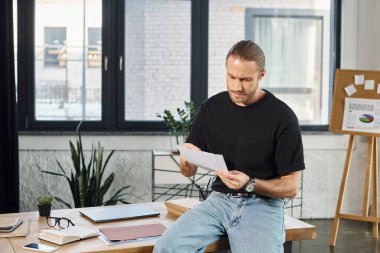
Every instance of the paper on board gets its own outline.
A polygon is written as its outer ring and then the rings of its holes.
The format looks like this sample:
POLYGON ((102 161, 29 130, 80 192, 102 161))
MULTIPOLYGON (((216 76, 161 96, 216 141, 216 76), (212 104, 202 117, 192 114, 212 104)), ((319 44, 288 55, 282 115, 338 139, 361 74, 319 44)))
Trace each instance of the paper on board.
POLYGON ((365 80, 364 89, 367 90, 373 90, 375 85, 374 80, 365 80))
POLYGON ((354 80, 355 78, 355 80, 354 84, 357 85, 363 85, 364 83, 364 79, 365 81, 364 75, 355 75, 354 80))
POLYGON ((352 84, 349 85, 344 88, 348 96, 350 96, 356 93, 357 90, 356 89, 354 85, 352 84))

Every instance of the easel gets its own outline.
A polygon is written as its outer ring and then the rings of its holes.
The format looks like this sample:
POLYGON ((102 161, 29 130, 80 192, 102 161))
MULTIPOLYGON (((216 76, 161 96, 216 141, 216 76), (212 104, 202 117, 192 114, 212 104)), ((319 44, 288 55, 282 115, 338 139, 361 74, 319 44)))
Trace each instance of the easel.
MULTIPOLYGON (((335 246, 336 242, 337 234, 339 227, 340 219, 344 219, 358 221, 364 221, 373 223, 373 237, 378 239, 378 225, 380 221, 378 214, 378 152, 377 139, 380 135, 380 133, 372 133, 342 130, 342 125, 344 109, 344 100, 346 96, 344 88, 351 83, 353 83, 353 77, 357 74, 363 74, 367 80, 375 80, 375 84, 380 83, 380 71, 345 70, 337 70, 336 72, 334 88, 334 96, 330 121, 330 130, 339 133, 343 133, 350 134, 345 163, 342 177, 333 226, 330 238, 330 246, 335 246), (365 174, 364 186, 363 207, 361 215, 357 215, 341 213, 341 209, 347 182, 353 149, 354 149, 355 136, 368 136, 368 149, 365 174), (371 188, 371 178, 372 180, 372 211, 370 216, 369 214, 369 207, 371 188)), ((376 90, 366 90, 362 87, 357 87, 357 92, 350 97, 356 98, 380 99, 380 95, 376 93, 376 90)))
POLYGON ((355 135, 351 133, 347 152, 346 159, 343 172, 337 204, 333 227, 330 238, 330 246, 335 246, 340 219, 345 219, 359 221, 365 221, 373 223, 373 237, 378 239, 378 224, 380 220, 378 216, 378 199, 377 195, 378 191, 377 173, 378 163, 378 159, 377 154, 378 150, 377 145, 377 141, 375 136, 369 137, 368 142, 368 154, 367 159, 364 186, 364 191, 363 206, 362 215, 357 215, 347 214, 341 213, 341 209, 349 171, 352 153, 354 147, 355 135), (372 196, 373 194, 372 205, 372 214, 373 215, 369 216, 369 204, 370 192, 371 176, 373 180, 372 196))

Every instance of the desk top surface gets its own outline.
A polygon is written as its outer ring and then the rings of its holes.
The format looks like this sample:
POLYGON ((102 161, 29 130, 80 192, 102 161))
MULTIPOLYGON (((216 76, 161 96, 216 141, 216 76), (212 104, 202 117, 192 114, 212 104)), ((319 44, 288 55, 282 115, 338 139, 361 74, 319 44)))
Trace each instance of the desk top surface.
MULTIPOLYGON (((66 217, 72 220, 75 225, 93 228, 97 229, 105 227, 129 226, 154 223, 161 223, 168 227, 179 217, 168 212, 163 202, 153 202, 148 203, 133 204, 136 205, 142 205, 153 210, 160 212, 160 216, 136 219, 98 223, 93 222, 79 213, 80 209, 70 209, 52 210, 51 216, 58 217, 66 217)), ((0 238, 0 246, 1 252, 17 252, 30 253, 31 251, 22 249, 23 246, 29 243, 38 242, 49 245, 56 246, 57 245, 38 239, 39 230, 51 228, 47 225, 45 217, 40 217, 37 211, 25 213, 1 214, 0 216, 10 216, 21 217, 29 219, 28 235, 25 237, 0 238)), ((136 242, 125 244, 112 246, 108 246, 97 237, 79 241, 60 246, 56 252, 112 252, 116 253, 123 252, 151 252, 154 244, 155 240, 143 242, 136 242)), ((286 241, 296 240, 313 239, 316 237, 316 227, 291 217, 286 216, 285 220, 286 234, 286 241)), ((228 242, 219 241, 207 247, 210 251, 218 249, 222 249, 228 247, 228 242)), ((111 208, 106 206, 104 207, 91 207, 87 209, 104 208, 111 208)))

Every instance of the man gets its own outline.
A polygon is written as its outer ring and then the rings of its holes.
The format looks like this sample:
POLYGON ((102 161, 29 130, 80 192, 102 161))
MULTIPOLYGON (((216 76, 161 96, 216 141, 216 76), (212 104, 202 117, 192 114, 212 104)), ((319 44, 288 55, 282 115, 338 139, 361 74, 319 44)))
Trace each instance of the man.
MULTIPOLYGON (((191 252, 202 252, 206 246, 227 234, 233 253, 272 253, 283 252, 283 244, 285 240, 284 221, 284 198, 294 198, 300 187, 301 172, 304 168, 303 151, 301 136, 297 118, 290 108, 268 91, 260 88, 259 83, 266 74, 264 53, 258 45, 251 41, 244 40, 237 43, 231 48, 226 57, 226 72, 227 92, 222 92, 210 98, 202 104, 195 119, 187 142, 184 146, 196 150, 202 150, 223 155, 229 171, 216 170, 217 179, 212 186, 213 191, 207 199, 180 217, 173 226, 168 229, 157 243, 154 250, 155 253, 170 252, 186 253, 191 252)), ((196 173, 197 167, 187 161, 182 155, 179 162, 182 175, 189 177, 196 173)))

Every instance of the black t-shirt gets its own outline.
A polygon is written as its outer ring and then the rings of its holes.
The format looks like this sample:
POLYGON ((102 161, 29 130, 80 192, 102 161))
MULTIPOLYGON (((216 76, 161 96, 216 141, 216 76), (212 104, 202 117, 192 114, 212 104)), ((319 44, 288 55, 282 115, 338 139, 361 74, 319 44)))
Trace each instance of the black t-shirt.
MULTIPOLYGON (((289 107, 270 92, 265 90, 266 94, 260 101, 248 106, 238 106, 231 100, 227 91, 218 94, 210 98, 203 103, 200 108, 193 123, 187 142, 192 143, 204 151, 223 155, 229 170, 239 170, 252 177, 262 179, 270 179, 285 175, 291 172, 305 169, 301 135, 297 117, 289 107)), ((221 180, 217 176, 217 180, 213 184, 212 189, 222 192, 235 192, 223 184, 221 180)))

